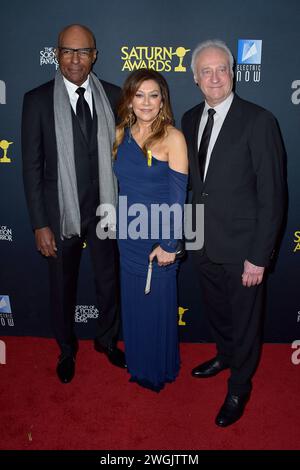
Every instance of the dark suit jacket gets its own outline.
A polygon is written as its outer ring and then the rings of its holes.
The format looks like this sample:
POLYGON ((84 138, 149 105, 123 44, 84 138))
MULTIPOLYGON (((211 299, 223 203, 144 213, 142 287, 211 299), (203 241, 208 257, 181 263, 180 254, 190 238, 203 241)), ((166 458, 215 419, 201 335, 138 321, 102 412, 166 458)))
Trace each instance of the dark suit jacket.
POLYGON ((284 176, 283 165, 284 150, 279 130, 275 119, 270 112, 235 95, 213 149, 205 181, 201 181, 199 169, 197 143, 198 128, 204 107, 204 102, 187 111, 182 118, 182 129, 188 145, 190 172, 190 180, 193 204, 200 203, 204 204, 204 243, 207 254, 212 261, 218 263, 236 263, 247 259, 257 266, 267 266, 274 252, 277 237, 282 221, 285 204, 284 176))
MULTIPOLYGON (((53 98, 54 79, 30 91, 25 94, 23 103, 22 126, 22 145, 23 167, 23 175, 25 191, 32 227, 35 229, 50 226, 55 233, 59 233, 59 221, 60 217, 59 210, 57 180, 58 176, 57 171, 57 147, 56 143, 53 98)), ((100 80, 103 86, 114 113, 120 96, 120 88, 107 82, 100 80)))

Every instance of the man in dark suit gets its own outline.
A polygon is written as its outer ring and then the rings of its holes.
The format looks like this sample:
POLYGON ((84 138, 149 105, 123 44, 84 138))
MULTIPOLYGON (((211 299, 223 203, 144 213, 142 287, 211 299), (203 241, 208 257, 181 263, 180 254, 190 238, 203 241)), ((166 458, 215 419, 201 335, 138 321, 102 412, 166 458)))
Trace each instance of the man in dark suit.
POLYGON ((115 135, 115 125, 113 111, 119 98, 120 88, 100 80, 91 71, 97 55, 94 34, 83 25, 70 25, 59 34, 56 52, 60 68, 54 79, 25 94, 23 106, 22 130, 23 173, 26 198, 37 247, 41 254, 48 258, 52 317, 55 336, 61 351, 56 371, 61 383, 71 382, 75 372, 75 361, 78 345, 74 332, 74 322, 78 273, 84 240, 90 250, 95 280, 98 305, 100 311, 95 338, 95 349, 106 354, 111 363, 126 368, 124 353, 116 347, 119 328, 119 316, 117 266, 117 254, 115 240, 98 238, 96 234, 96 209, 100 203, 109 203, 115 206, 117 193, 116 183, 112 170, 111 150, 115 135))
POLYGON ((233 57, 229 49, 221 40, 202 42, 195 50, 192 57, 192 68, 195 81, 205 97, 205 101, 186 112, 182 120, 182 128, 188 144, 192 205, 204 204, 204 245, 201 250, 190 252, 201 285, 204 302, 217 348, 216 357, 194 368, 191 374, 198 379, 214 376, 229 367, 228 393, 215 421, 218 426, 229 426, 241 417, 251 392, 251 379, 257 365, 260 351, 263 295, 267 268, 273 256, 283 216, 285 195, 283 172, 283 145, 275 119, 270 112, 252 103, 243 100, 233 93, 233 57))

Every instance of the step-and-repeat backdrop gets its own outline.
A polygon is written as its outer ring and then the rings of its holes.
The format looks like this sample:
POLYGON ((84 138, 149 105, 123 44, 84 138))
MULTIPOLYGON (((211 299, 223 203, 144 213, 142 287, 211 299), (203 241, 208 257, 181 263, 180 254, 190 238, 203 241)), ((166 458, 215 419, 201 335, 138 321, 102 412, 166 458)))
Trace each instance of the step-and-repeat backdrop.
MULTIPOLYGON (((1 4, 0 115, 0 334, 51 336, 51 329, 48 296, 48 278, 47 263, 35 249, 33 234, 29 222, 23 190, 20 139, 21 106, 24 92, 54 77, 57 66, 54 53, 58 32, 69 23, 80 23, 89 26, 96 36, 99 53, 94 69, 99 77, 121 86, 129 72, 140 67, 154 68, 162 73, 169 83, 173 107, 178 127, 183 112, 202 100, 199 89, 194 85, 190 68, 191 52, 198 42, 211 38, 220 38, 229 45, 236 59, 236 91, 242 97, 269 109, 278 119, 287 151, 289 196, 289 209, 280 252, 274 272, 269 275, 265 328, 265 341, 287 342, 300 338, 300 289, 299 276, 300 254, 300 119, 300 55, 298 50, 300 42, 300 4, 298 0, 248 0, 244 1, 234 0, 208 2, 203 0, 144 0, 91 0, 11 1, 3 0, 1 4)), ((188 259, 182 266, 179 278, 180 305, 178 315, 181 339, 185 341, 207 341, 211 339, 195 274, 188 259)), ((83 338, 93 337, 96 318, 101 314, 101 306, 96 305, 91 268, 88 250, 84 250, 80 274, 78 300, 75 315, 78 335, 83 338)))

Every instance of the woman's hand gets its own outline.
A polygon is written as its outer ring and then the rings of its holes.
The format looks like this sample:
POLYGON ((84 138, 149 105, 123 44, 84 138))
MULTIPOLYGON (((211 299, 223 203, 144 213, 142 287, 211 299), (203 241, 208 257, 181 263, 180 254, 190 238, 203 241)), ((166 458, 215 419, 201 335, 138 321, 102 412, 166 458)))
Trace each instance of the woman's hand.
POLYGON ((157 257, 157 262, 159 266, 166 266, 171 264, 174 263, 175 259, 176 253, 170 253, 165 251, 159 246, 158 246, 150 253, 149 257, 149 261, 153 261, 154 258, 157 257))

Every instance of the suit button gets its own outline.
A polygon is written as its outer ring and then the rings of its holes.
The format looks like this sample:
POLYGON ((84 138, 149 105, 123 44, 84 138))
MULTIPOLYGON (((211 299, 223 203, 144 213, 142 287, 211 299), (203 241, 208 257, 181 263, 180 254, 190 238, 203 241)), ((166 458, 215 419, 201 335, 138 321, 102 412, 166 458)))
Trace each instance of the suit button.
POLYGON ((208 193, 204 192, 202 192, 201 195, 203 197, 207 197, 208 195, 208 193))

